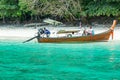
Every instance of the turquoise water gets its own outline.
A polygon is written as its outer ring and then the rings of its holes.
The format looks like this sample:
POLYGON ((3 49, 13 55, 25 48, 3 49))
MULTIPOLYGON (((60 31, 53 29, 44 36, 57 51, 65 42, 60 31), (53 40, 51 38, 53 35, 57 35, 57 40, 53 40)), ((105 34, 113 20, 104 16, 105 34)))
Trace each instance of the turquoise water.
POLYGON ((24 44, 18 41, 0 41, 0 80, 120 80, 120 49, 119 51, 120 45, 120 41, 101 42, 89 43, 80 44, 76 43, 72 44, 66 43, 59 44, 57 43, 50 44, 52 43, 41 43, 29 42, 24 44))

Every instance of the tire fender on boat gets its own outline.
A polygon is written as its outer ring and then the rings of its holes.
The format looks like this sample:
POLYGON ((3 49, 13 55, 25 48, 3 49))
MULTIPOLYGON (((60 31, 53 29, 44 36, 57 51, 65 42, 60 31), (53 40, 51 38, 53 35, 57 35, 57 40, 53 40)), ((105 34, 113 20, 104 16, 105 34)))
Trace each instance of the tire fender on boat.
POLYGON ((67 34, 67 37, 72 37, 72 34, 67 34))

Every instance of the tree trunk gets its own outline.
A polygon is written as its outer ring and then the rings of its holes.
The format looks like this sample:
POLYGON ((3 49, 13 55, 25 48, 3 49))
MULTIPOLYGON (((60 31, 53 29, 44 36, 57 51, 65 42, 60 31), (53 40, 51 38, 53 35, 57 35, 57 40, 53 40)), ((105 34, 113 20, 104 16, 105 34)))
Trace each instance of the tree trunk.
POLYGON ((5 17, 3 15, 3 23, 7 23, 5 21, 5 17))

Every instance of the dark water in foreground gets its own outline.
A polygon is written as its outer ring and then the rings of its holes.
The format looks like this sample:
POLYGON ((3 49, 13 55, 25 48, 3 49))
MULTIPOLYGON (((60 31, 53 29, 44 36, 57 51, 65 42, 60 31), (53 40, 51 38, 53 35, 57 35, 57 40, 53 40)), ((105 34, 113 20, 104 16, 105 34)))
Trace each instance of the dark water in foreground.
POLYGON ((56 43, 57 44, 44 43, 40 44, 32 42, 26 43, 24 44, 20 42, 4 41, 0 41, 0 80, 120 80, 120 41, 100 42, 95 43, 91 43, 77 44, 78 43, 72 44, 67 44, 69 43, 64 44, 60 44, 56 43))

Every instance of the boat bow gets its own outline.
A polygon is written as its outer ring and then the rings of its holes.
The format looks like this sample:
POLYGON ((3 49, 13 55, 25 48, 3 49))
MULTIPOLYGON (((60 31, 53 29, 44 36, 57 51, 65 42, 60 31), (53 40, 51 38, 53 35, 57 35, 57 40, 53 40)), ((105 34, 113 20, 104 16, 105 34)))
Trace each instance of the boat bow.
POLYGON ((117 20, 114 20, 112 26, 110 27, 112 38, 113 40, 114 34, 114 29, 117 23, 117 20))

